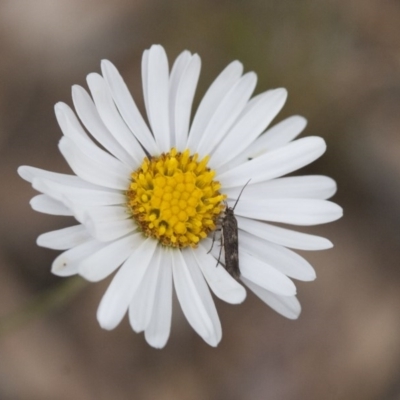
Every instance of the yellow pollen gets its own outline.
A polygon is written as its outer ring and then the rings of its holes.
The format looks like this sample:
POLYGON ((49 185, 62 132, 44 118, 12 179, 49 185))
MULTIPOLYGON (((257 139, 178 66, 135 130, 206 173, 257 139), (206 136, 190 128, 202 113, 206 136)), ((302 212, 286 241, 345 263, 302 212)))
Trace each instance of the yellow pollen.
POLYGON ((216 229, 216 224, 219 216, 224 209, 223 200, 227 197, 219 192, 221 185, 214 179, 216 172, 207 167, 209 156, 200 160, 197 153, 190 155, 189 149, 179 153, 174 147, 167 153, 163 153, 160 157, 145 158, 140 168, 131 174, 132 181, 127 191, 128 206, 134 218, 145 235, 159 240, 163 245, 179 248, 194 247, 212 231, 216 229))

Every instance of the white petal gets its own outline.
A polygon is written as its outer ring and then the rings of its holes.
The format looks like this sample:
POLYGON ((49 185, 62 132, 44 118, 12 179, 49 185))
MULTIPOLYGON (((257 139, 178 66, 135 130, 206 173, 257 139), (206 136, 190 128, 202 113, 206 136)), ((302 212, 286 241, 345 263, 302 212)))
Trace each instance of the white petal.
POLYGON ((87 209, 87 213, 90 217, 98 222, 108 222, 124 220, 132 217, 128 210, 126 206, 116 205, 118 206, 91 207, 87 209))
MULTIPOLYGON (((71 135, 66 135, 79 149, 87 158, 96 160, 98 162, 104 164, 108 164, 114 168, 122 173, 127 174, 131 174, 132 168, 124 164, 108 153, 101 149, 92 141, 87 137, 82 136, 78 134, 69 134, 71 135)), ((75 129, 69 124, 70 131, 75 129)))
POLYGON ((313 268, 303 257, 284 247, 274 244, 243 231, 239 231, 239 253, 243 250, 251 254, 260 260, 265 262, 272 266, 284 274, 292 278, 304 281, 311 281, 315 279, 316 275, 313 268))
POLYGON ((37 245, 48 248, 56 250, 66 250, 79 245, 89 240, 91 237, 86 229, 83 225, 77 225, 69 227, 49 232, 42 234, 37 238, 37 245))
POLYGON ((153 239, 146 239, 138 248, 133 251, 131 256, 126 260, 113 279, 101 301, 97 313, 97 318, 101 327, 108 330, 114 329, 120 322, 124 316, 133 297, 142 279, 147 268, 151 262, 158 242, 153 239))
POLYGON ((242 249, 240 252, 240 272, 243 277, 274 293, 286 296, 291 296, 296 294, 296 288, 293 282, 285 275, 270 265, 254 257, 242 249))
POLYGON ((203 156, 211 153, 227 132, 231 127, 234 122, 243 110, 253 91, 256 85, 257 77, 254 72, 249 72, 242 77, 232 88, 226 95, 212 116, 208 124, 196 149, 199 154, 203 156))
POLYGON ((106 149, 117 158, 126 164, 132 167, 134 166, 134 161, 130 154, 122 147, 106 127, 101 119, 99 114, 93 101, 85 89, 75 84, 72 88, 72 95, 75 108, 79 117, 87 129, 96 140, 106 149))
POLYGON ((62 102, 58 102, 54 107, 56 117, 60 127, 64 135, 70 138, 75 141, 79 141, 92 142, 88 136, 82 127, 75 114, 70 107, 66 104, 62 102))
POLYGON ((169 102, 173 113, 174 125, 174 130, 170 132, 175 134, 175 145, 178 150, 183 151, 186 146, 188 136, 191 111, 195 91, 199 77, 201 66, 201 61, 199 56, 195 53, 191 58, 188 64, 183 72, 178 84, 175 97, 172 99, 173 103, 169 102))
POLYGON ((172 67, 170 75, 169 84, 169 117, 171 137, 171 145, 174 146, 176 145, 175 130, 175 101, 180 81, 185 70, 192 57, 191 53, 189 51, 185 50, 177 57, 172 67))
POLYGON ((252 282, 242 277, 243 282, 263 301, 267 304, 273 309, 280 314, 290 319, 297 319, 301 311, 301 306, 299 302, 295 296, 281 296, 264 289, 252 282))
POLYGON ((51 270, 52 273, 58 276, 62 276, 62 277, 74 275, 78 273, 79 266, 80 262, 91 254, 97 251, 102 248, 103 244, 95 240, 89 240, 60 254, 53 262, 51 270))
POLYGON ((270 151, 285 145, 294 139, 303 131, 307 124, 307 120, 300 116, 291 116, 270 128, 253 143, 245 152, 247 157, 253 158, 267 151, 270 151))
POLYGON ((105 189, 103 190, 98 190, 75 187, 57 183, 57 182, 51 180, 40 178, 34 178, 31 185, 37 190, 50 196, 55 199, 62 201, 67 198, 73 203, 85 204, 91 206, 108 205, 112 205, 126 203, 126 196, 119 192, 105 189))
MULTIPOLYGON (((211 312, 209 304, 213 302, 206 284, 197 266, 192 264, 192 262, 187 263, 181 251, 172 251, 173 261, 172 265, 174 282, 177 296, 184 314, 192 328, 210 345, 215 347, 218 343, 220 338, 219 329, 214 313, 211 312)), ((192 253, 184 252, 186 257, 192 253)))
POLYGON ((63 195, 73 203, 80 204, 94 207, 97 206, 110 206, 122 204, 126 203, 126 197, 124 194, 116 192, 110 192, 83 190, 71 190, 73 191, 68 191, 63 195))
POLYGON ((244 162, 257 157, 267 152, 274 150, 287 144, 297 137, 305 128, 307 124, 307 120, 305 118, 295 115, 297 116, 292 116, 280 122, 269 129, 261 135, 249 146, 240 154, 228 164, 223 167, 224 171, 228 169, 241 164, 244 162))
POLYGON ((209 286, 216 296, 222 300, 232 304, 238 304, 243 302, 246 297, 246 291, 221 265, 217 265, 217 262, 214 257, 207 253, 207 249, 200 244, 195 250, 192 250, 194 258, 195 258, 209 286))
POLYGON ((152 262, 149 265, 137 290, 129 306, 129 319, 132 329, 136 332, 141 332, 145 330, 149 324, 154 306, 156 294, 156 289, 161 266, 161 250, 159 245, 156 249, 152 262))
POLYGON ((21 177, 27 181, 32 183, 34 178, 42 178, 50 180, 65 185, 74 187, 78 187, 90 189, 100 189, 107 190, 97 185, 92 184, 83 180, 77 176, 58 173, 53 172, 44 170, 38 168, 27 166, 22 166, 18 168, 18 172, 21 177))
POLYGON ((37 195, 31 199, 30 204, 32 208, 36 211, 52 215, 69 216, 73 216, 73 212, 62 203, 46 195, 37 195))
POLYGON ((131 156, 137 166, 140 165, 145 155, 143 150, 133 134, 126 125, 118 111, 112 98, 109 88, 101 75, 92 73, 87 76, 87 82, 98 111, 102 121, 118 142, 131 156))
POLYGON ((340 218, 343 214, 342 208, 336 204, 329 201, 316 199, 266 199, 268 200, 256 199, 247 200, 241 198, 235 210, 235 214, 245 217, 268 221, 307 226, 312 225, 316 225, 331 222, 340 218))
POLYGON ((142 84, 144 101, 147 114, 147 115, 149 119, 149 113, 148 92, 148 68, 149 54, 149 50, 145 50, 143 53, 142 58, 141 68, 142 76, 142 84))
POLYGON ((286 247, 302 250, 322 250, 332 248, 333 244, 327 239, 317 236, 294 231, 268 224, 263 222, 237 216, 236 217, 239 228, 261 238, 286 247))
POLYGON ((323 139, 319 137, 306 137, 290 143, 285 146, 260 156, 231 169, 217 176, 216 179, 221 183, 224 188, 233 187, 241 187, 251 178, 252 184, 276 178, 297 170, 309 164, 321 156, 326 151, 326 145, 323 139))
POLYGON ((161 151, 166 152, 170 150, 170 140, 169 121, 168 104, 169 74, 168 61, 165 51, 161 45, 153 45, 150 49, 148 54, 147 69, 147 110, 148 116, 156 142, 161 151))
POLYGON ((227 93, 239 79, 243 71, 243 65, 238 61, 234 61, 227 66, 214 81, 207 91, 200 104, 193 121, 190 131, 187 146, 189 148, 196 148, 213 114, 227 93))
POLYGON ((56 115, 65 136, 69 138, 79 149, 83 153, 90 159, 93 159, 103 164, 111 164, 115 170, 116 169, 130 173, 135 162, 130 162, 129 166, 125 165, 103 150, 98 147, 87 135, 84 131, 72 110, 66 105, 62 103, 58 103, 55 107, 56 115))
POLYGON ((95 184, 115 189, 125 190, 128 188, 130 181, 130 171, 128 172, 124 164, 123 164, 111 156, 109 160, 105 163, 96 158, 84 153, 80 148, 67 137, 63 137, 59 143, 59 147, 61 152, 74 172, 83 179, 95 184))
POLYGON ((124 220, 131 218, 131 214, 125 205, 123 206, 119 205, 115 206, 102 206, 82 205, 69 201, 68 198, 64 198, 64 202, 73 210, 75 218, 82 223, 87 221, 89 219, 95 221, 91 225, 95 225, 98 223, 106 223, 124 220))
POLYGON ((159 272, 158 277, 155 300, 152 313, 151 319, 149 324, 145 331, 145 337, 147 342, 152 346, 156 348, 160 348, 164 347, 169 337, 171 325, 172 307, 172 257, 170 249, 162 249, 164 253, 162 261, 162 265, 159 272))
POLYGON ((91 214, 87 214, 82 218, 82 222, 86 227, 93 237, 102 242, 109 242, 124 236, 138 229, 137 225, 131 218, 127 219, 119 220, 103 221, 99 221, 89 215, 91 214))
POLYGON ((139 247, 143 240, 143 236, 140 232, 130 235, 106 245, 85 259, 80 263, 78 273, 86 279, 93 282, 99 281, 105 278, 113 272, 131 255, 135 248, 139 247))
MULTIPOLYGON (((59 182, 66 185, 70 185, 79 187, 80 183, 81 184, 87 183, 75 175, 71 175, 61 174, 43 169, 32 167, 26 165, 22 165, 24 166, 19 167, 17 171, 20 177, 31 183, 34 179, 38 177, 52 180, 56 182, 59 182)), ((86 184, 92 186, 91 182, 86 184)))
POLYGON ((191 248, 185 248, 182 252, 185 262, 196 286, 208 313, 211 319, 213 326, 213 335, 205 341, 213 346, 216 346, 222 338, 222 330, 220 321, 217 312, 214 301, 212 297, 203 275, 198 267, 191 248))
POLYGON ((213 168, 218 168, 222 165, 224 165, 236 157, 256 139, 276 116, 283 106, 287 97, 287 91, 284 89, 275 89, 257 96, 248 103, 241 116, 213 154, 210 162, 213 168))
POLYGON ((148 152, 153 155, 161 153, 150 130, 139 111, 130 92, 125 83, 122 77, 115 66, 109 60, 103 60, 101 64, 103 75, 109 87, 116 105, 124 120, 137 139, 148 152))
MULTIPOLYGON (((310 175, 308 176, 284 177, 256 184, 249 183, 244 190, 241 199, 249 198, 248 199, 256 198, 260 199, 275 198, 305 198, 326 199, 331 197, 336 192, 337 186, 334 180, 325 176, 310 175)), ((225 189, 224 192, 230 198, 236 200, 238 197, 242 188, 238 187, 225 189)))

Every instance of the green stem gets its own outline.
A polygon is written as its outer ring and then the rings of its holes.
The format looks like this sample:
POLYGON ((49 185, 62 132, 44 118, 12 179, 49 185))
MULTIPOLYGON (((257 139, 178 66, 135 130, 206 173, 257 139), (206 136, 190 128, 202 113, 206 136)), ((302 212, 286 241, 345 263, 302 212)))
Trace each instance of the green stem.
POLYGON ((50 312, 60 308, 66 304, 84 287, 86 286, 87 282, 80 277, 76 276, 68 279, 64 282, 56 287, 39 294, 28 303, 15 312, 3 317, 0 317, 0 337, 21 327, 33 319, 44 316, 48 312, 50 312))

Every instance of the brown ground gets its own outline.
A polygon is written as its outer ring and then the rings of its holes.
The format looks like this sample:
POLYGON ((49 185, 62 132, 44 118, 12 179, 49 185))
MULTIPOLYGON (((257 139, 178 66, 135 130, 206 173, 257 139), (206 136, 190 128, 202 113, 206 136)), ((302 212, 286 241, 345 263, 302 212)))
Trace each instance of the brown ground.
POLYGON ((15 174, 18 166, 24 164, 65 172, 69 170, 56 148, 60 133, 51 107, 59 100, 71 104, 70 88, 73 83, 84 84, 86 73, 99 70, 99 60, 109 58, 119 67, 137 99, 141 99, 140 62, 141 52, 153 43, 163 43, 171 59, 185 48, 202 55, 203 67, 197 101, 214 76, 231 60, 240 59, 248 70, 255 70, 259 77, 258 92, 283 85, 289 92, 289 101, 278 119, 297 113, 309 118, 306 134, 323 136, 328 144, 328 153, 305 172, 328 174, 337 180, 340 189, 334 200, 344 207, 345 216, 340 222, 308 230, 332 239, 335 249, 306 255, 316 268, 318 278, 314 283, 298 285, 303 312, 298 322, 284 320, 251 295, 242 306, 232 306, 216 301, 225 335, 218 349, 209 348, 192 330, 175 304, 172 337, 162 352, 149 347, 142 336, 131 331, 126 320, 113 332, 101 331, 95 318, 96 307, 108 283, 90 284, 64 306, 0 336, 0 400, 121 400, 125 399, 156 400, 322 400, 400 400, 400 88, 400 2, 393 0, 301 0, 196 1, 132 0, 4 0, 0 2, 0 186, 2 190, 0 213, 0 315, 7 315, 32 302, 35 297, 65 282, 48 271, 56 253, 34 245, 37 234, 69 224, 65 220, 34 213, 27 204, 34 191, 15 174))

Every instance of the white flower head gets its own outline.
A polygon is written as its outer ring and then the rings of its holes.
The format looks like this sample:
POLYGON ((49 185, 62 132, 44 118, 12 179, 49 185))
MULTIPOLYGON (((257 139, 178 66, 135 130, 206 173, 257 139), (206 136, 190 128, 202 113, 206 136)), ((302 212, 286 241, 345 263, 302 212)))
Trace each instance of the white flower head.
POLYGON ((19 174, 41 193, 31 200, 32 209, 48 214, 74 216, 80 224, 40 235, 37 241, 39 246, 65 251, 53 261, 52 272, 59 276, 80 275, 90 281, 99 281, 117 271, 101 301, 96 315, 103 329, 114 329, 128 312, 131 326, 137 332, 143 331, 150 346, 162 348, 170 335, 173 285, 185 316, 195 331, 211 346, 217 346, 222 336, 221 325, 210 290, 220 299, 233 304, 241 303, 246 295, 243 283, 274 310, 288 318, 296 319, 301 311, 292 278, 307 281, 315 279, 315 272, 309 263, 290 249, 319 250, 333 247, 327 239, 286 229, 268 223, 275 222, 296 225, 317 225, 341 218, 342 208, 326 200, 336 192, 336 183, 326 176, 282 177, 312 162, 324 153, 326 146, 322 137, 308 137, 294 140, 306 126, 306 120, 299 116, 290 117, 268 129, 269 125, 283 106, 287 96, 286 89, 270 90, 251 98, 258 77, 252 71, 243 75, 242 63, 234 61, 223 70, 207 91, 190 125, 192 104, 201 66, 199 55, 185 51, 180 54, 170 72, 165 51, 160 45, 154 45, 143 53, 142 68, 143 91, 148 123, 142 117, 124 81, 112 63, 106 60, 101 63, 102 75, 93 72, 87 78, 90 94, 81 86, 72 86, 72 96, 76 114, 64 103, 55 104, 55 113, 63 134, 58 147, 75 175, 60 174, 26 166, 18 168, 19 174), (238 230, 240 280, 234 279, 224 267, 224 254, 219 258, 221 242, 217 233, 224 219, 225 206, 232 207, 244 185, 250 180, 235 208, 238 230))

